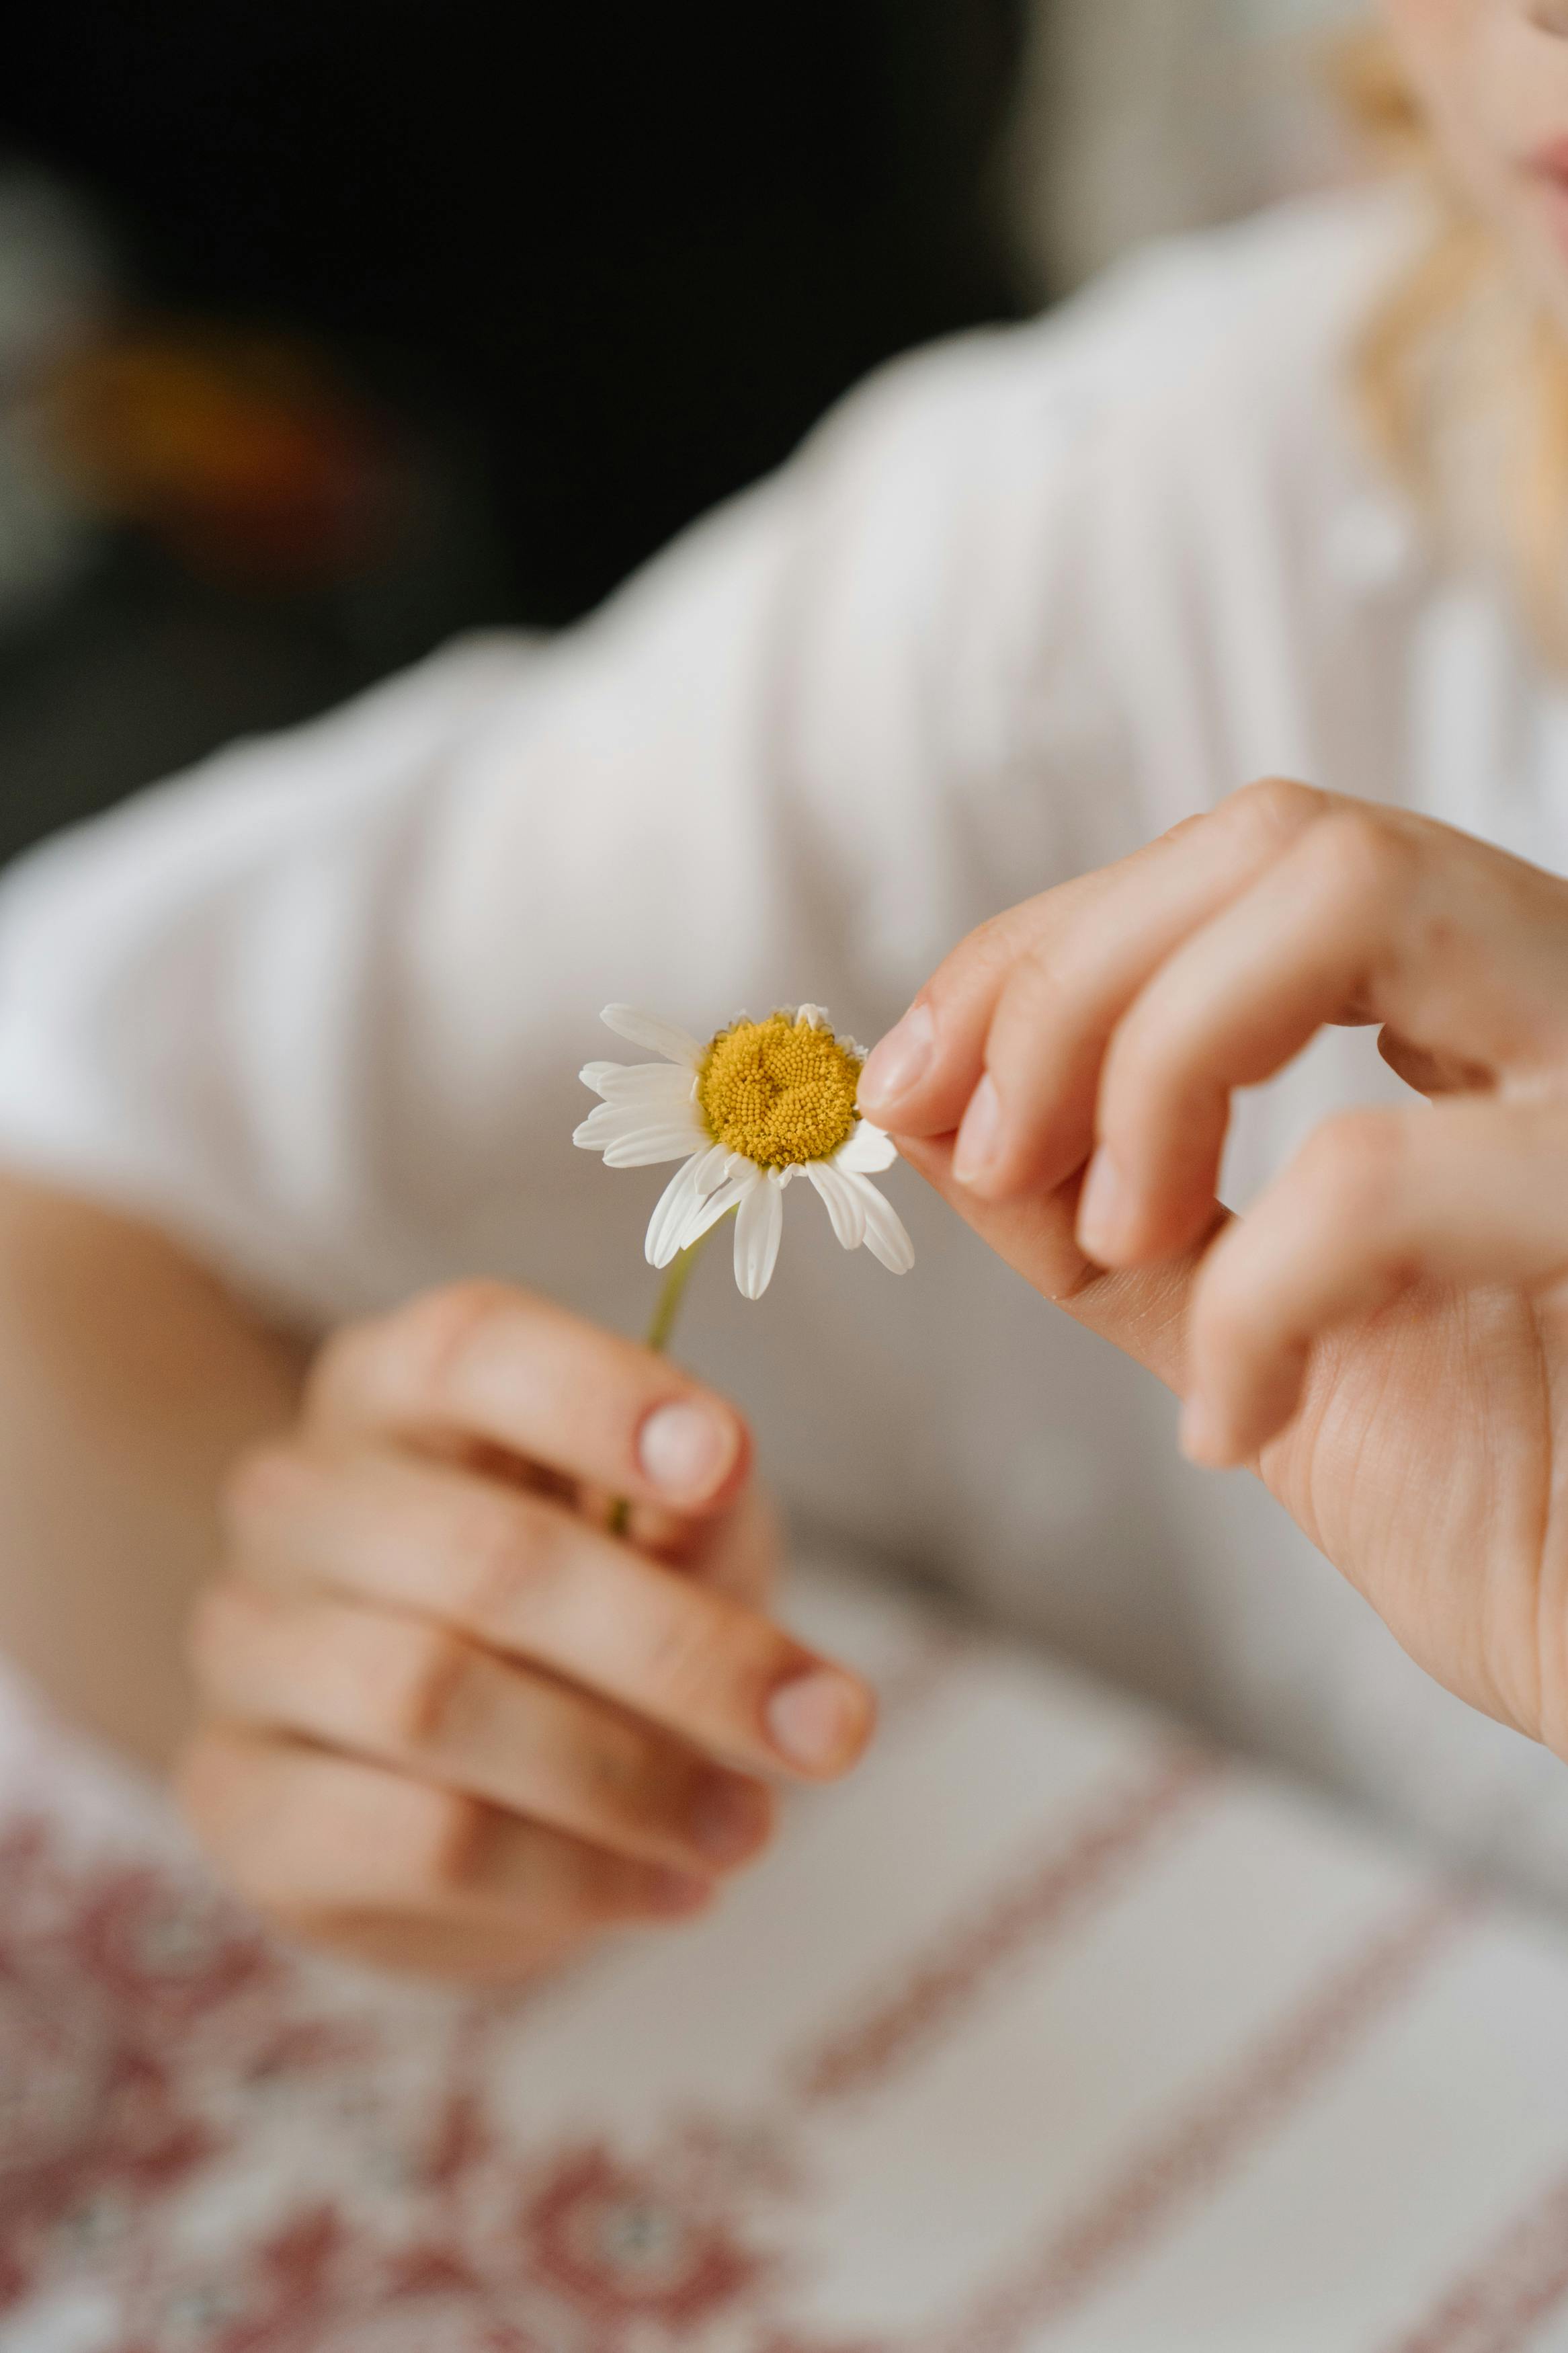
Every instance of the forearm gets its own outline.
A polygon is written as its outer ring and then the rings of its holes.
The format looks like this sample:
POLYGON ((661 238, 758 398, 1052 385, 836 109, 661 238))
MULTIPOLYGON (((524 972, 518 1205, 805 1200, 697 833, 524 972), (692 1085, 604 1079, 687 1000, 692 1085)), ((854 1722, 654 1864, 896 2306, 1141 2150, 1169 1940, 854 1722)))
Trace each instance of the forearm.
POLYGON ((66 1714, 151 1763, 162 1764, 179 1739, 189 1712, 182 1643, 189 1599, 215 1560, 216 1497, 225 1472, 241 1447, 291 1418, 302 1378, 304 1349, 269 1332, 160 1233, 60 1195, 0 1175, 0 1534, 6 1567, 0 1579, 0 1646, 66 1714))

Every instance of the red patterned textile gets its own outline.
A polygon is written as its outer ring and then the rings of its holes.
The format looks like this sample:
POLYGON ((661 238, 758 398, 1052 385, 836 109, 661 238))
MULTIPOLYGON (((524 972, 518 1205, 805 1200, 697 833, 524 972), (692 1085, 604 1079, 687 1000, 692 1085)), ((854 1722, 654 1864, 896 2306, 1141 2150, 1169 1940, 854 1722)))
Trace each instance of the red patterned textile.
POLYGON ((710 1922, 617 1947, 521 1997, 472 2000, 375 1983, 284 1949, 214 1889, 162 1806, 13 1702, 0 1755, 0 2353, 1538 2353, 1568 2341, 1568 1952, 1550 1931, 1503 1917, 1293 1794, 1199 1750, 1138 1712, 996 1648, 948 1636, 901 1604, 842 1588, 803 1596, 813 1630, 863 1657, 888 1695, 885 1736, 854 1787, 801 1802, 778 1852, 710 1922))

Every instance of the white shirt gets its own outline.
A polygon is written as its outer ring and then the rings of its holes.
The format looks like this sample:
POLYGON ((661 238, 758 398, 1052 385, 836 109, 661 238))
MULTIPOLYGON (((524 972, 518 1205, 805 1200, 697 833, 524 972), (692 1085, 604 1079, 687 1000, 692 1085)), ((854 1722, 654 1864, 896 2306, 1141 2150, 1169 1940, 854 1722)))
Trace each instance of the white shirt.
MULTIPOLYGON (((880 1033, 949 946, 984 914, 1117 855, 1258 775, 1282 772, 1425 810, 1568 870, 1568 704, 1483 585, 1436 574, 1412 520, 1361 448, 1345 384, 1345 346, 1415 225, 1403 197, 1373 194, 1291 209, 1137 262, 1037 326, 972 336, 892 366, 844 404, 779 476, 698 526, 586 624, 549 644, 506 637, 460 645, 321 723, 221 757, 35 854, 0 889, 0 1152, 10 1164, 158 1219, 275 1309, 319 1326, 479 1269, 516 1278, 632 1331, 651 1303, 639 1240, 663 1175, 610 1174, 572 1147, 583 1061, 615 1050, 595 1017, 613 998, 708 1032, 737 1011, 812 999, 867 1041, 880 1033)), ((907 1174, 886 1179, 921 1251, 906 1282, 837 1249, 805 1187, 790 1194, 780 1272, 761 1305, 737 1298, 719 1252, 700 1272, 681 1352, 753 1414, 767 1471, 813 1533, 963 1589, 1006 1621, 1439 1837, 1568 1894, 1568 1773, 1436 1690, 1249 1480, 1201 1478, 1177 1461, 1163 1393, 1029 1293, 907 1174)), ((1245 1111, 1227 1189, 1242 1199, 1327 1108, 1394 1084, 1361 1038, 1336 1033, 1245 1111)))

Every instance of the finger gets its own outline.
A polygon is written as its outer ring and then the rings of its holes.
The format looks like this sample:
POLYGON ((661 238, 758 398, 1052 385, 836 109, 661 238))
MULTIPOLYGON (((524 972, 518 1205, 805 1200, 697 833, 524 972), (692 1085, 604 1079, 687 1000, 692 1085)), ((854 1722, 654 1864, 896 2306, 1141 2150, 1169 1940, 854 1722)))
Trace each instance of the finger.
POLYGON ((765 1611, 776 1587, 783 1559, 783 1535, 778 1513, 766 1488, 755 1478, 746 1484, 734 1504, 719 1517, 689 1525, 679 1550, 647 1544, 642 1533, 647 1514, 634 1513, 629 1532, 631 1543, 677 1565, 683 1575, 757 1611, 765 1611))
POLYGON ((632 1501, 704 1515, 725 1509, 743 1486, 750 1462, 750 1434, 736 1409, 660 1356, 616 1336, 538 1297, 498 1284, 474 1282, 431 1293, 385 1318, 350 1326, 328 1344, 312 1376, 309 1408, 317 1427, 342 1433, 393 1432, 413 1441, 468 1437, 502 1447, 632 1501))
POLYGON ((875 1706, 868 1687, 719 1588, 647 1559, 545 1497, 509 1488, 454 1468, 382 1453, 341 1457, 289 1446, 250 1456, 229 1489, 228 1517, 237 1560, 275 1585, 310 1584, 442 1623, 492 1652, 547 1670, 741 1767, 826 1778, 848 1768, 868 1739, 875 1706))
POLYGON ((1405 925, 1400 875, 1411 853, 1406 842, 1374 829, 1357 813, 1319 826, 1173 950, 1128 1010, 1110 1041, 1100 1086, 1097 1150, 1079 1208, 1079 1238, 1088 1252, 1110 1267, 1148 1262, 1188 1243, 1205 1220, 1218 1178, 1233 1089, 1262 1082, 1296 1055, 1318 1029, 1355 1005, 1375 1013, 1373 965, 1405 925), (1379 843, 1374 855, 1363 852, 1363 839, 1379 843))
POLYGON ((1352 1018, 1386 1024, 1407 1044, 1494 1077, 1533 1074, 1561 1052, 1568 984, 1568 892, 1561 881, 1444 827, 1401 813, 1344 802, 1166 961, 1120 1025, 1107 1055, 1098 1112, 1099 1151, 1084 1194, 1079 1232, 1086 1250, 1110 1265, 1144 1262, 1188 1242, 1208 1214, 1234 1088, 1259 1082, 1283 1067, 1323 1024, 1352 1018))
POLYGON ((771 1831, 772 1797, 760 1784, 707 1763, 681 1745, 578 1693, 504 1662, 431 1621, 277 1592, 237 1578, 210 1588, 197 1612, 192 1643, 206 1704, 222 1715, 348 1751, 492 1804, 623 1856, 692 1874, 729 1870, 756 1854, 771 1831))
POLYGON ((1056 1186, 1086 1162, 1093 1146, 1096 1099, 1106 1045, 1127 1007, 1172 950, 1269 871, 1287 848, 1321 822, 1331 803, 1306 786, 1277 782, 1238 793, 1209 816, 1191 821, 1113 871, 1114 886, 1090 904, 1066 910, 1018 960, 999 999, 984 1048, 986 1071, 960 1128, 954 1171, 970 1188, 998 1200, 1056 1186))
POLYGON ((904 1043, 898 1031, 869 1058, 859 1086, 862 1107, 900 1134, 937 1134, 963 1124, 958 1167, 963 1181, 986 1198, 1001 1198, 1060 1184, 1088 1155, 1100 1052, 1117 1017, 1148 975, 1188 931, 1242 888, 1330 806, 1329 798, 1304 786, 1278 781, 1253 786, 1109 868, 1047 893, 961 943, 916 1001, 928 1054, 918 1082, 891 1082, 904 1043))
POLYGON ((1184 1445, 1193 1460, 1216 1467, 1248 1461, 1297 1411, 1313 1345, 1338 1326, 1370 1316, 1417 1282, 1544 1286, 1568 1272, 1568 1215, 1561 1180, 1568 1152, 1568 1110, 1558 1104, 1507 1105, 1467 1099, 1426 1109, 1353 1112, 1321 1127, 1246 1219, 1233 1223, 1216 1243, 1196 1281, 1191 1311, 1184 1445))
POLYGON ((956 1128, 984 1069, 984 1048, 995 1004, 1016 961, 1058 900, 1082 906, 1103 895, 1108 877, 1098 871, 1072 881, 989 920, 972 932, 952 951, 897 1024, 873 1049, 864 1064, 858 1088, 858 1107, 879 1124, 913 1134, 938 1135, 956 1128))
MULTIPOLYGON (((900 1152, 997 1254, 1047 1298, 1145 1366, 1178 1393, 1184 1384, 1184 1318, 1200 1249, 1146 1271, 1108 1271, 1085 1256, 1075 1233, 1079 1186, 1076 1178, 1049 1195, 999 1205, 978 1199, 953 1176, 952 1139, 928 1140, 899 1137, 900 1152)), ((1227 1213, 1215 1202, 1213 1231, 1226 1224, 1227 1213)))
MULTIPOLYGON (((764 1488, 754 1478, 747 1482, 732 1503, 718 1514, 701 1518, 684 1515, 664 1506, 634 1505, 623 1534, 633 1550, 678 1568, 685 1577, 704 1581, 758 1609, 764 1607, 777 1579, 782 1546, 777 1514, 764 1488)), ((604 1491, 573 1482, 561 1498, 578 1516, 600 1529, 609 1529, 616 1499, 604 1491)))
POLYGON ((198 1834, 242 1897, 282 1925, 379 1964, 480 1978, 512 1978, 554 1960, 586 1936, 627 1923, 690 1916, 712 1900, 712 1880, 648 1867, 384 1768, 232 1725, 208 1725, 198 1734, 179 1767, 178 1795, 198 1834))

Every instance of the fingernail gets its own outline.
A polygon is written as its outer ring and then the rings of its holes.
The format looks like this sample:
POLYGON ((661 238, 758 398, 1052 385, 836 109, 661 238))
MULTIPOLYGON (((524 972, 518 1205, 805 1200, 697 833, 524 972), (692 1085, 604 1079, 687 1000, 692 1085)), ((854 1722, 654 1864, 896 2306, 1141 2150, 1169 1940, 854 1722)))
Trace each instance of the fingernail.
POLYGON ((755 1785, 729 1777, 715 1777, 699 1792, 689 1824, 695 1843, 719 1864, 733 1864, 754 1853, 763 1842, 772 1822, 772 1802, 767 1792, 755 1785))
POLYGON ((764 1712, 768 1730, 776 1747, 789 1762, 811 1771, 829 1771, 847 1761, 859 1744, 867 1725, 868 1705, 861 1689, 846 1677, 828 1670, 814 1670, 778 1687, 771 1695, 764 1712))
POLYGON ((647 1889, 649 1908, 657 1912, 676 1915, 691 1914, 700 1910, 710 1901, 714 1891, 710 1881, 672 1870, 655 1869, 648 1873, 647 1889))
POLYGON ((1080 1246, 1089 1257, 1109 1263, 1124 1246, 1129 1240, 1132 1198, 1120 1169, 1102 1146, 1090 1163, 1079 1201, 1077 1232, 1080 1246))
POLYGON ((733 1463, 737 1441, 734 1427, 706 1406, 684 1401, 669 1403, 655 1410, 643 1423, 637 1443, 638 1459, 648 1482, 667 1494, 691 1500, 711 1493, 733 1463))
POLYGON ((858 1096, 861 1107, 891 1106, 916 1086, 931 1061, 935 1039, 934 1019, 928 1006, 917 1003, 875 1047, 862 1069, 858 1096))
POLYGON ((960 1184, 971 1184, 983 1176, 995 1162, 1001 1139, 1002 1117, 1000 1100, 992 1078, 986 1073, 974 1090, 958 1133, 953 1154, 953 1173, 960 1184))

